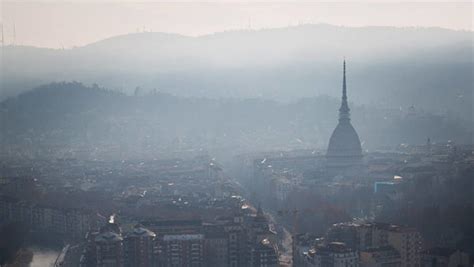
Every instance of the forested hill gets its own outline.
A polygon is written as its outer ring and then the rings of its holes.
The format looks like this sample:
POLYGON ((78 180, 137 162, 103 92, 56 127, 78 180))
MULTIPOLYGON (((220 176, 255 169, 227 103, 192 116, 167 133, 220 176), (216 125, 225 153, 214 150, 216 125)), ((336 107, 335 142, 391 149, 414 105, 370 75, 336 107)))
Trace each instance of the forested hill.
MULTIPOLYGON (((2 122, 1 141, 4 148, 13 145, 25 146, 29 149, 40 148, 82 149, 90 147, 97 149, 112 147, 128 150, 132 155, 134 150, 143 151, 153 150, 170 151, 178 149, 203 150, 225 149, 235 153, 249 151, 300 148, 324 150, 330 135, 336 124, 339 99, 330 97, 305 98, 293 103, 285 104, 263 99, 215 99, 192 97, 179 97, 160 92, 149 92, 132 96, 94 86, 88 87, 78 83, 55 83, 40 87, 4 101, 0 105, 0 116, 2 122)), ((445 142, 449 140, 459 143, 472 142, 472 129, 467 129, 464 123, 449 117, 436 115, 409 107, 403 110, 395 109, 382 109, 351 104, 353 123, 358 132, 366 149, 372 149, 384 145, 395 145, 401 143, 423 144, 428 136, 435 142, 445 142)))

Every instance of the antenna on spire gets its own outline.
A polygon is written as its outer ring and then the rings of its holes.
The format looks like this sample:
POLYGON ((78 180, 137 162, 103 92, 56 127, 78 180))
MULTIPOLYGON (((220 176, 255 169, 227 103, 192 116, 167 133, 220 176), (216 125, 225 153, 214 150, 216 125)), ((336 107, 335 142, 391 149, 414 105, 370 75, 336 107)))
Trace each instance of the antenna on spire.
POLYGON ((342 99, 341 106, 339 110, 339 120, 350 120, 350 110, 347 102, 347 98, 346 71, 346 63, 345 58, 344 56, 343 65, 343 82, 342 99))
POLYGON ((344 56, 343 65, 343 95, 343 99, 347 99, 347 94, 346 90, 347 92, 346 85, 346 61, 344 56))

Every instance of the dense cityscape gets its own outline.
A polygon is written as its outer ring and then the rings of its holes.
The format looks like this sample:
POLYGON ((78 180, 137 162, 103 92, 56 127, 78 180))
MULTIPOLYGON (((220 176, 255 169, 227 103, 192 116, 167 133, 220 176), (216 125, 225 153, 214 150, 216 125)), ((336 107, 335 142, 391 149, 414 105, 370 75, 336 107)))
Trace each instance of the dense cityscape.
POLYGON ((470 266, 474 239, 472 195, 473 191, 474 158, 473 145, 458 145, 451 142, 436 144, 427 137, 426 144, 401 146, 363 154, 357 132, 351 123, 347 92, 346 66, 344 61, 341 105, 339 111, 339 122, 330 138, 327 151, 311 150, 269 151, 236 155, 228 169, 204 152, 187 153, 181 158, 145 160, 110 160, 70 158, 15 160, 5 154, 1 169, 1 209, 3 245, 19 262, 28 257, 27 251, 18 254, 23 239, 53 246, 63 246, 55 261, 55 266, 329 266, 470 266), (455 223, 447 222, 456 215, 455 223))
POLYGON ((463 11, 472 4, 402 3, 371 4, 287 3, 139 3, 107 4, 5 3, 5 18, 1 21, 0 168, 0 267, 474 267, 474 147, 472 11, 468 17, 463 11), (337 25, 305 23, 282 25, 285 16, 302 21, 314 13, 337 25), (31 17, 39 16, 38 25, 65 24, 44 36, 38 34, 31 17), (85 29, 83 21, 105 20, 85 29), (158 33, 140 24, 144 21, 163 31, 158 33), (75 46, 65 49, 61 38, 75 46), (243 19, 246 26, 234 28, 243 19))

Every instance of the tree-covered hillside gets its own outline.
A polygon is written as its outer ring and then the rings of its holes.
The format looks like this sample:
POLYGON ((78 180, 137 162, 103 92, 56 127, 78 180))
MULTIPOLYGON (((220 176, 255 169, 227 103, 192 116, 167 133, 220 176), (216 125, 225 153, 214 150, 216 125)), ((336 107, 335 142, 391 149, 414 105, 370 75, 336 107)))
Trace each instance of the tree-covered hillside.
MULTIPOLYGON (((141 92, 137 88, 137 95, 131 96, 94 86, 90 88, 74 81, 73 83, 55 83, 43 86, 4 101, 0 104, 0 116, 2 122, 1 141, 5 148, 16 144, 31 149, 101 149, 111 148, 126 151, 133 155, 134 151, 147 151, 152 154, 156 151, 165 152, 190 149, 211 151, 221 149, 238 152, 300 148, 324 150, 330 135, 337 122, 337 112, 340 99, 329 97, 304 98, 292 103, 285 104, 263 99, 235 99, 229 98, 213 99, 193 97, 179 97, 157 91, 141 92)), ((396 145, 402 143, 423 144, 428 136, 435 142, 446 142, 450 140, 459 143, 469 143, 472 137, 470 129, 460 121, 448 116, 433 115, 413 107, 402 109, 381 109, 367 105, 363 106, 351 104, 353 122, 366 149, 374 149, 384 145, 396 145)))

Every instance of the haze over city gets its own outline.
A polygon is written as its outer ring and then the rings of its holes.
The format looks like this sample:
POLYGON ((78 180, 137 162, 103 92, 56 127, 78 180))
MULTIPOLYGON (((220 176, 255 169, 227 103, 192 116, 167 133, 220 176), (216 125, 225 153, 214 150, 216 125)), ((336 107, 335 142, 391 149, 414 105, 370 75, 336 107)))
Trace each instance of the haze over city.
POLYGON ((474 266, 474 107, 472 2, 349 1, 341 3, 294 1, 266 1, 254 2, 60 1, 2 1, 1 5, 0 142, 0 266, 149 267, 185 266, 246 267, 308 266, 329 267, 409 267, 474 266))

